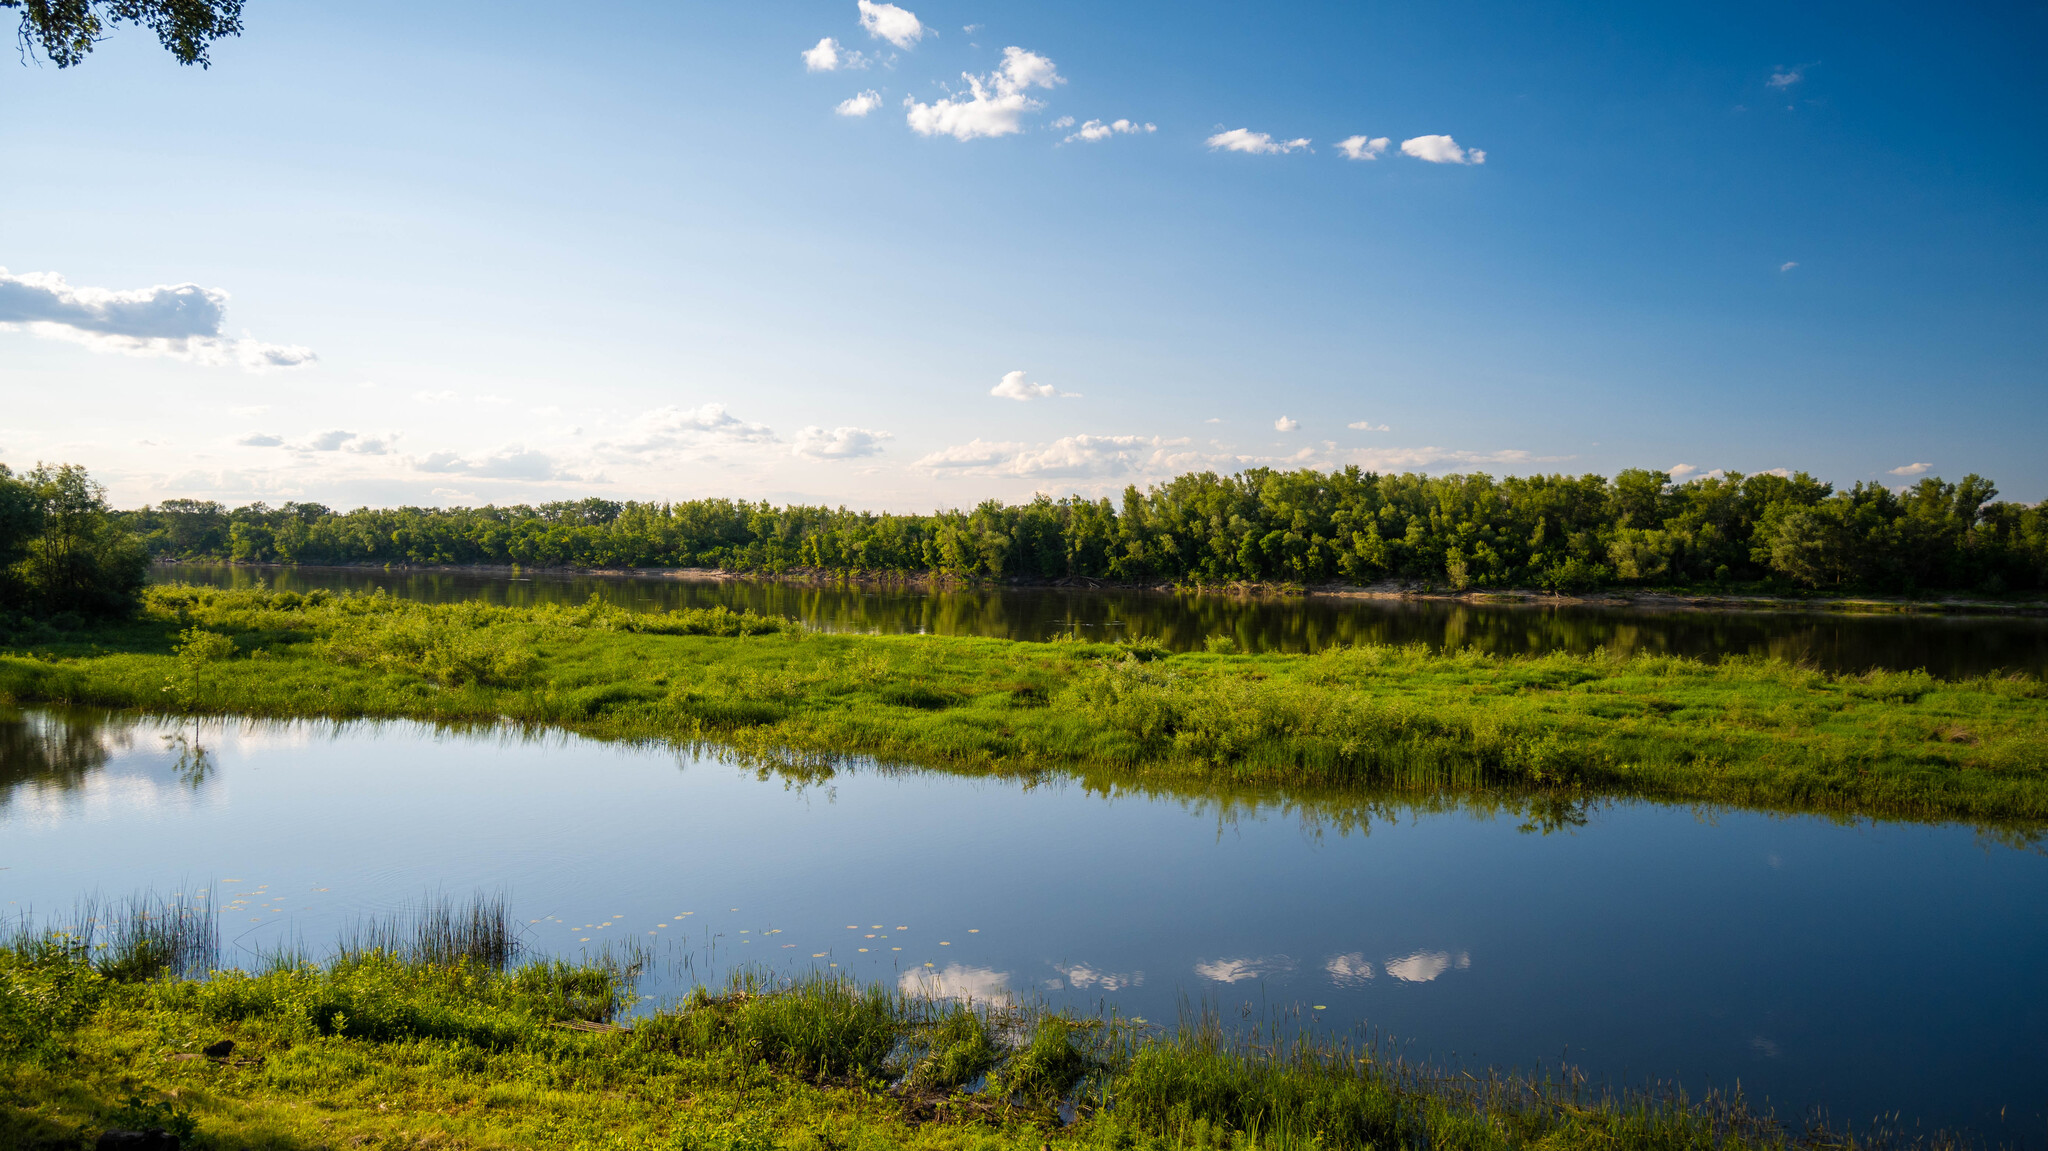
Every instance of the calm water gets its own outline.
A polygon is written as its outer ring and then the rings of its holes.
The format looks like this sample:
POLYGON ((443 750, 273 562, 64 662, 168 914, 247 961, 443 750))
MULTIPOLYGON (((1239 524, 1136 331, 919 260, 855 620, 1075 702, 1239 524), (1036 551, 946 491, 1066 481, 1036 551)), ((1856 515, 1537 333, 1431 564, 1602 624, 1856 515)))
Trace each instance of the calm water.
POLYGON ((1921 668, 1946 677, 2005 670, 2048 676, 2048 618, 1849 615, 1812 612, 1734 612, 1313 598, 1257 599, 1134 591, 1043 589, 947 591, 802 586, 773 581, 686 581, 655 577, 604 577, 537 573, 522 579, 478 573, 428 573, 346 568, 258 568, 205 565, 158 565, 153 578, 222 586, 385 591, 427 601, 478 599, 499 603, 583 602, 590 596, 652 610, 723 605, 803 620, 824 630, 972 635, 1039 640, 1071 631, 1113 638, 1150 636, 1177 650, 1199 649, 1208 637, 1225 634, 1252 651, 1315 651, 1331 645, 1375 643, 1471 646, 1499 654, 1606 649, 1716 657, 1732 653, 1768 655, 1842 671, 1921 668))
POLYGON ((1900 1110, 1906 1125, 1967 1125, 1984 1138, 2041 1147, 2048 1105, 2048 857, 1953 827, 1862 825, 1631 803, 1592 808, 1582 824, 1543 835, 1516 813, 1391 809, 1367 818, 1254 796, 1222 801, 859 767, 804 785, 667 750, 498 733, 454 734, 410 724, 142 721, 36 711, 0 714, 0 903, 58 914, 80 893, 211 888, 229 905, 222 922, 230 962, 294 935, 319 945, 356 915, 393 909, 427 891, 506 890, 536 949, 572 954, 630 934, 697 957, 697 973, 736 961, 836 970, 947 993, 1040 995, 1170 1021, 1182 995, 1252 1014, 1300 1008, 1328 1029, 1374 1028, 1423 1053, 1472 1065, 1580 1065, 1596 1078, 1742 1087, 1790 1116, 1820 1106, 1842 1122, 1900 1110))

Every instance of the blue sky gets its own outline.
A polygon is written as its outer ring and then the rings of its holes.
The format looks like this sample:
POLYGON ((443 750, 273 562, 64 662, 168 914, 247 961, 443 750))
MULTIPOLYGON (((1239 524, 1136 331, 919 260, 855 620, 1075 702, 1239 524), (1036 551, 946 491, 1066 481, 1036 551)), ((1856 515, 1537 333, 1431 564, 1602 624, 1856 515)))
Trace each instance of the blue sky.
POLYGON ((1191 469, 1267 465, 1494 472, 1805 468, 1837 483, 1980 471, 2017 500, 2048 498, 2048 246, 2039 65, 2048 19, 2038 6, 1036 4, 331 4, 249 0, 243 37, 216 46, 212 70, 179 67, 144 33, 120 32, 77 69, 0 62, 0 267, 0 460, 84 462, 127 504, 175 496, 384 504, 725 495, 915 509, 1048 492, 1111 492, 1191 469))

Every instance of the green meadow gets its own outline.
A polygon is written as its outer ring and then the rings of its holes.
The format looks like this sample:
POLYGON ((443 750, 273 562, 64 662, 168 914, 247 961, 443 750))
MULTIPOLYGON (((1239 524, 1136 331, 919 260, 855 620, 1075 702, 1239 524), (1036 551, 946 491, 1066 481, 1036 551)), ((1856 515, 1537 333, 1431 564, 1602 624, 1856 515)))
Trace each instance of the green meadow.
POLYGON ((470 603, 430 605, 384 597, 170 587, 151 588, 133 621, 14 640, 0 659, 0 695, 19 703, 87 704, 168 713, 345 719, 367 717, 558 727, 600 737, 713 743, 766 762, 800 765, 850 754, 955 771, 1077 774, 1183 788, 1273 787, 1427 794, 1503 792, 1648 798, 1860 816, 2032 825, 2048 819, 2048 683, 2020 676, 1945 681, 1917 671, 1835 676, 1777 661, 1562 655, 1510 658, 1402 647, 1352 647, 1310 655, 1246 655, 1218 639, 1207 652, 1175 654, 1141 644, 816 634, 771 618, 719 609, 639 614, 608 606, 509 608, 470 603))

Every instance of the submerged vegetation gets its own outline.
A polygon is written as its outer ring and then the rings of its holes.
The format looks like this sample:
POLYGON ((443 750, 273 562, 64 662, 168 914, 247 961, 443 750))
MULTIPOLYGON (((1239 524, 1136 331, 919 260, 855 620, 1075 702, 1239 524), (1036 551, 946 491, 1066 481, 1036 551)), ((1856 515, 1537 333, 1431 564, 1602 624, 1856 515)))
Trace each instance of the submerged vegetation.
POLYGON ((1580 796, 1641 796, 1783 809, 2036 825, 2048 819, 2048 684, 2026 676, 1941 680, 1921 672, 1830 675, 1774 661, 1556 655, 1514 658, 1397 647, 1340 648, 1313 655, 1240 655, 1222 638, 1209 651, 1174 655, 1154 645, 816 634, 776 620, 722 609, 640 614, 599 603, 507 609, 473 602, 436 606, 376 595, 213 590, 170 586, 149 589, 141 619, 0 656, 0 698, 195 713, 342 718, 365 716, 558 726, 605 737, 711 741, 765 758, 860 754, 952 770, 1104 772, 1201 788, 1215 783, 1422 794, 1500 790, 1580 796))
MULTIPOLYGON (((1171 1031, 1113 1017, 1064 1015, 1017 1004, 951 1002, 815 974, 780 980, 745 971, 676 1003, 634 1013, 632 965, 539 960, 517 966, 453 946, 448 924, 423 921, 396 934, 427 941, 398 949, 343 947, 327 962, 280 955, 254 971, 216 970, 201 978, 86 944, 74 933, 19 930, 0 952, 0 1142, 10 1147, 75 1147, 103 1130, 162 1128, 195 1148, 377 1146, 806 1149, 845 1147, 984 1148, 1454 1148, 1470 1150, 1595 1146, 1622 1151, 1856 1146, 1857 1140, 1819 1130, 1788 1130, 1735 1095, 1590 1091, 1569 1070, 1555 1079, 1447 1072, 1365 1040, 1316 1036, 1290 1024, 1227 1032, 1214 1015, 1193 1010, 1171 1031)), ((481 899, 470 908, 512 930, 502 907, 481 899)), ((205 907, 182 903, 185 921, 207 920, 205 907)), ((444 920, 464 913, 442 900, 444 920)))
POLYGON ((1915 592, 1964 589, 1991 594, 2048 590, 2048 506, 1997 502, 1994 484, 1973 474, 1956 484, 1928 476, 1902 492, 1863 482, 1842 492, 1805 474, 1716 475, 1676 484, 1669 473, 1630 469, 1615 476, 1382 475, 1351 468, 1328 473, 1254 468, 1232 476, 1188 474, 1113 501, 1080 497, 907 515, 715 499, 674 502, 565 501, 534 506, 333 510, 311 502, 226 508, 216 503, 176 499, 122 514, 128 529, 155 557, 309 564, 519 564, 592 568, 714 567, 735 571, 1044 579, 1076 577, 1138 583, 1368 583, 1393 578, 1451 588, 1727 587, 1737 585, 1915 592))

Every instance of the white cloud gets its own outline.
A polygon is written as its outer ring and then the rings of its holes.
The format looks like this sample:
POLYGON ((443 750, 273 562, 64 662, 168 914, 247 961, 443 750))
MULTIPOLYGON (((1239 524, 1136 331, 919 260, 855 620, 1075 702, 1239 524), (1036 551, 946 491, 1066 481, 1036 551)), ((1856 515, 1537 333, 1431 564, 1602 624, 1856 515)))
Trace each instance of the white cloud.
POLYGON ((1371 432, 1386 432, 1391 430, 1390 426, 1385 424, 1375 425, 1368 419, 1348 423, 1346 427, 1352 430, 1371 432))
POLYGON ((1781 91, 1788 89, 1802 81, 1804 67, 1800 66, 1791 68, 1777 68, 1766 82, 1767 87, 1781 91))
POLYGON ((1202 977, 1215 982, 1234 983, 1292 971, 1296 965, 1292 959, 1284 956, 1250 957, 1197 962, 1195 972, 1202 977))
POLYGON ((1374 977, 1374 968, 1361 951, 1330 957, 1323 967, 1338 986, 1361 986, 1374 977))
POLYGON ((451 402, 459 398, 454 390, 415 392, 413 398, 417 401, 427 403, 442 403, 451 402))
POLYGON ((811 425, 797 432, 792 451, 798 457, 823 460, 860 458, 877 454, 883 450, 882 442, 893 438, 891 433, 846 426, 830 429, 811 425))
POLYGON ((857 50, 848 50, 835 39, 827 37, 820 40, 815 46, 800 53, 808 72, 827 72, 841 70, 865 70, 873 62, 872 58, 857 50))
POLYGON ((1685 463, 1673 464, 1666 469, 1666 473, 1675 479, 1680 479, 1701 471, 1697 466, 1685 463))
POLYGON ((251 338, 231 339, 221 335, 228 293, 190 283, 128 290, 71 287, 59 273, 10 274, 0 266, 0 328, 21 327, 36 335, 79 343, 97 351, 140 356, 161 356, 211 366, 234 363, 250 371, 302 366, 317 359, 309 348, 265 343, 251 338))
POLYGON ((1274 430, 1282 432, 1292 432, 1299 429, 1301 423, 1284 415, 1274 421, 1274 430))
POLYGON ((1213 150, 1224 150, 1253 154, 1282 154, 1310 146, 1310 140, 1304 137, 1285 141, 1275 140, 1269 133, 1255 132, 1242 127, 1217 133, 1206 139, 1207 146, 1213 150))
POLYGON ((1461 952, 1454 956, 1440 951, 1419 951, 1407 956, 1387 960, 1383 968, 1390 977, 1407 982, 1431 982, 1454 967, 1462 970, 1470 967, 1469 954, 1461 952))
POLYGON ((1048 89, 1064 82, 1050 59, 1015 46, 1004 48, 1004 64, 984 78, 962 73, 970 88, 966 100, 950 95, 930 105, 906 97, 906 120, 912 130, 923 136, 949 135, 962 141, 983 137, 998 137, 1021 132, 1021 116, 1044 105, 1026 94, 1032 87, 1048 89))
POLYGON ((259 447, 278 447, 283 445, 283 439, 277 435, 264 433, 252 433, 237 440, 236 444, 240 446, 259 447))
POLYGON ((541 451, 513 446, 472 461, 450 452, 436 452, 411 462, 416 470, 437 474, 459 474, 478 478, 538 481, 571 477, 562 475, 551 458, 541 451))
POLYGON ((863 117, 881 106, 882 100, 877 91, 870 89, 859 93, 839 103, 834 110, 837 115, 850 117, 863 117))
POLYGON ((1024 370, 1007 372, 990 391, 989 395, 1019 401, 1028 401, 1033 399, 1058 397, 1067 398, 1080 398, 1078 393, 1062 392, 1047 384, 1026 382, 1024 370))
POLYGON ((356 433, 340 430, 329 430, 316 435, 302 445, 295 446, 295 450, 315 452, 337 451, 347 442, 356 438, 356 433))
POLYGON ((840 46, 835 39, 827 37, 821 39, 814 47, 800 52, 807 71, 817 72, 837 70, 840 63, 840 46))
POLYGON ((1386 151, 1391 141, 1386 137, 1370 138, 1364 135, 1356 135, 1337 142, 1337 147, 1347 158, 1357 161, 1375 160, 1386 151))
POLYGON ((1449 135, 1425 135, 1402 141, 1401 150, 1406 155, 1432 163, 1447 164, 1480 165, 1485 162, 1486 154, 1483 150, 1462 148, 1449 135))
POLYGON ((928 454, 914 463, 913 467, 940 470, 974 470, 993 469, 1010 462, 1027 447, 1021 443, 1001 441, 987 441, 977 438, 965 444, 950 446, 928 454))
POLYGON ((1195 458, 1190 452, 1172 450, 1185 447, 1187 440, 1136 436, 1100 436, 1084 434, 1065 437, 1040 445, 977 440, 931 452, 911 466, 950 474, 1042 478, 1078 478, 1175 474, 1195 458))
POLYGON ((1782 273, 1787 272, 1800 266, 1797 261, 1788 261, 1781 264, 1778 270, 1782 273))
POLYGON ((744 422, 728 413, 723 404, 707 403, 693 409, 668 406, 643 413, 633 420, 622 438, 598 446, 633 454, 649 454, 719 445, 773 443, 777 439, 768 427, 744 422))
POLYGON ((1394 472, 1412 470, 1427 470, 1439 465, 1499 465, 1520 466, 1568 461, 1572 456, 1540 456, 1525 450, 1513 449, 1490 451, 1455 450, 1434 446, 1408 448, 1355 449, 1343 454, 1342 461, 1378 472, 1394 472))
POLYGON ((1889 469, 1888 474, 1905 477, 1912 477, 1921 475, 1929 471, 1933 465, 1925 462, 1916 462, 1889 469))
POLYGON ((862 27, 874 37, 885 40, 901 49, 909 49, 924 36, 926 29, 913 13, 892 3, 876 3, 871 0, 858 0, 859 20, 862 27))
MULTIPOLYGON (((1156 125, 1151 123, 1139 123, 1124 118, 1105 123, 1099 120, 1090 120, 1081 125, 1079 130, 1065 138, 1064 142, 1094 142, 1109 138, 1115 134, 1143 134, 1156 132, 1156 125)), ((1063 117, 1065 124, 1055 121, 1054 127, 1072 126, 1072 117, 1063 117)))
POLYGON ((1011 993, 1007 984, 1008 974, 988 968, 953 964, 942 969, 914 968, 903 972, 898 979, 898 989, 903 994, 937 1000, 950 1000, 966 1002, 1000 1002, 1010 998, 1011 993))

